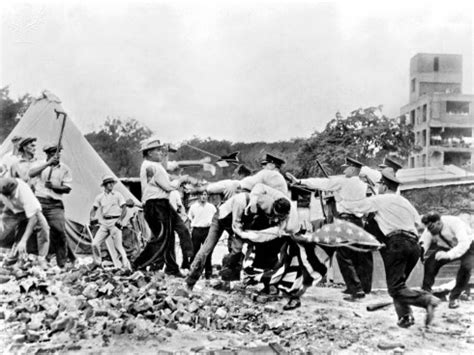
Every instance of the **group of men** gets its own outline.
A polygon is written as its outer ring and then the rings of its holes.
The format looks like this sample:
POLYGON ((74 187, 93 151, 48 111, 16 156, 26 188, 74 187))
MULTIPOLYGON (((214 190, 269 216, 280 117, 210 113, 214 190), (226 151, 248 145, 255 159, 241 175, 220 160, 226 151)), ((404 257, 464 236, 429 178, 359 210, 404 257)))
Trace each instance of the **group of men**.
MULTIPOLYGON (((36 137, 12 137, 13 150, 0 160, 0 197, 2 204, 0 227, 0 242, 2 247, 11 248, 5 264, 13 264, 21 257, 33 252, 37 253, 39 265, 46 267, 46 258, 55 255, 58 268, 64 268, 68 260, 72 266, 77 258, 67 241, 64 197, 72 191, 72 176, 71 169, 61 161, 61 144, 47 144, 43 148, 46 157, 43 161, 36 159, 36 137)), ((99 220, 100 226, 91 244, 95 263, 100 265, 101 259, 100 244, 106 239, 115 267, 131 268, 122 244, 121 229, 121 221, 125 213, 126 202, 120 193, 113 191, 113 186, 118 181, 112 176, 105 176, 102 182, 104 190, 95 200, 91 212, 91 220, 99 220), (94 217, 98 210, 98 218, 94 217)))
MULTIPOLYGON (((440 301, 430 293, 440 267, 452 260, 461 260, 455 286, 450 295, 449 308, 457 308, 460 294, 467 289, 474 260, 473 233, 469 226, 458 217, 444 216, 431 212, 421 217, 413 205, 398 192, 400 182, 396 175, 402 165, 388 156, 380 169, 370 169, 353 158, 347 157, 343 176, 299 179, 288 173, 284 176, 280 170, 285 161, 269 153, 261 163, 262 169, 254 174, 244 165, 238 165, 232 179, 218 181, 199 188, 200 197, 186 214, 179 210, 184 207, 170 201, 170 196, 191 179, 185 176, 172 180, 167 170, 180 165, 168 160, 170 150, 168 145, 153 137, 142 142, 143 162, 140 171, 143 212, 153 235, 139 254, 130 264, 121 244, 120 230, 126 204, 122 196, 113 190, 114 177, 103 178, 104 192, 96 198, 91 211, 91 221, 95 220, 96 211, 100 209, 100 227, 92 243, 95 263, 101 263, 99 245, 104 241, 112 243, 116 251, 112 258, 115 266, 134 269, 164 270, 167 275, 184 278, 186 288, 191 292, 204 271, 206 278, 212 277, 212 252, 225 231, 228 236, 228 254, 224 257, 220 274, 226 288, 230 282, 242 279, 242 269, 246 273, 254 273, 251 279, 263 283, 262 293, 272 295, 283 291, 289 298, 284 310, 295 309, 301 305, 300 297, 311 284, 325 274, 327 268, 317 257, 314 245, 305 242, 306 229, 299 220, 295 201, 291 200, 288 185, 331 194, 335 201, 333 216, 326 215, 319 221, 311 221, 315 229, 333 222, 333 218, 347 222, 370 233, 384 246, 380 250, 385 268, 388 291, 393 299, 400 327, 409 327, 415 323, 410 306, 426 308, 426 325, 431 323, 435 310, 440 301), (408 288, 406 280, 420 258, 425 261, 425 273, 421 290, 408 288), (189 268, 189 273, 185 276, 176 262, 175 235, 178 235, 183 253, 182 268, 189 268), (216 207, 207 201, 208 194, 221 194, 224 200, 216 207), (251 260, 251 268, 246 267, 247 260, 251 260)), ((71 191, 71 172, 59 159, 60 146, 51 145, 43 148, 47 155, 46 162, 34 161, 34 138, 29 137, 16 141, 19 156, 7 169, 8 177, 0 178, 0 192, 4 199, 3 225, 13 228, 26 221, 26 229, 13 248, 15 253, 26 253, 26 243, 35 225, 41 226, 38 241, 38 253, 42 258, 48 254, 50 239, 54 245, 58 266, 64 265, 68 256, 74 258, 65 241, 63 195, 71 191)), ((373 267, 372 253, 341 247, 328 253, 334 253, 346 286, 347 301, 356 301, 371 292, 373 267)))

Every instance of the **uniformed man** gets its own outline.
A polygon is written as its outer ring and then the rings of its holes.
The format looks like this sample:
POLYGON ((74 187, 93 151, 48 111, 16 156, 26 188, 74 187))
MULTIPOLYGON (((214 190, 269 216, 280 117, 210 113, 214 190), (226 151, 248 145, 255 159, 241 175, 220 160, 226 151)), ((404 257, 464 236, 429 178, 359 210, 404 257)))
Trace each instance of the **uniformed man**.
POLYGON ((71 261, 76 260, 73 251, 68 247, 65 226, 65 213, 63 201, 63 196, 70 193, 72 186, 72 175, 70 169, 67 165, 60 161, 60 153, 62 149, 55 144, 48 144, 43 149, 46 154, 46 161, 38 162, 34 163, 29 172, 29 178, 38 178, 36 185, 35 194, 41 204, 43 213, 50 227, 50 249, 56 256, 57 265, 62 268, 65 264, 69 253, 71 261))
POLYGON ((379 184, 379 194, 355 203, 353 210, 373 215, 368 221, 365 229, 386 245, 380 251, 384 263, 388 292, 393 299, 398 319, 398 326, 406 328, 414 324, 414 317, 410 305, 425 308, 427 313, 425 322, 428 326, 434 317, 434 310, 438 305, 440 300, 425 291, 414 290, 407 287, 406 281, 421 255, 421 249, 418 243, 418 229, 421 224, 421 219, 417 211, 409 201, 396 192, 400 183, 391 169, 384 169, 379 184))
MULTIPOLYGON (((344 177, 316 178, 311 178, 298 180, 292 174, 286 174, 293 182, 314 189, 333 192, 335 197, 338 214, 337 218, 351 222, 363 228, 362 214, 353 210, 354 203, 364 199, 367 194, 367 185, 359 178, 360 170, 363 164, 348 156, 344 165, 344 177)), ((371 292, 373 267, 373 258, 371 253, 364 252, 360 252, 347 248, 339 248, 336 255, 340 270, 347 287, 346 293, 350 294, 350 297, 344 299, 352 301, 365 297, 366 294, 371 292)))
POLYGON ((460 260, 460 264, 456 278, 456 283, 449 296, 449 308, 458 308, 460 294, 467 288, 470 278, 472 269, 474 265, 474 235, 472 230, 469 225, 460 218, 455 216, 441 216, 436 212, 431 212, 422 217, 422 221, 426 228, 421 237, 421 244, 426 252, 432 247, 432 253, 425 259, 424 264, 425 268, 422 288, 430 293, 438 272, 442 266, 455 260, 460 260))

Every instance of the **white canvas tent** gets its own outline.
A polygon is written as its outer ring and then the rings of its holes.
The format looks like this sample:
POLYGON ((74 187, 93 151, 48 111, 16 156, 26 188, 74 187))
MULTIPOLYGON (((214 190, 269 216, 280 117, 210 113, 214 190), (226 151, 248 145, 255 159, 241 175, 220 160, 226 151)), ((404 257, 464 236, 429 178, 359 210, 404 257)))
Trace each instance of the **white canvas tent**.
MULTIPOLYGON (((102 177, 106 174, 115 175, 89 143, 75 124, 72 116, 68 114, 66 121, 62 142, 63 149, 61 159, 71 169, 73 180, 71 193, 64 196, 65 213, 67 220, 83 226, 89 223, 89 213, 95 198, 102 190, 101 185, 102 177)), ((45 155, 42 150, 43 146, 48 143, 57 143, 62 122, 62 117, 57 119, 55 110, 65 112, 58 97, 46 90, 40 98, 36 99, 30 106, 13 130, 5 140, 0 147, 0 158, 12 150, 11 138, 16 135, 24 137, 32 136, 37 138, 37 151, 36 155, 38 159, 44 159, 45 155)), ((114 187, 127 199, 132 199, 136 204, 140 203, 133 195, 117 178, 118 184, 114 187)), ((68 235, 81 233, 72 223, 67 224, 68 235)), ((78 238, 77 234, 74 239, 78 238)))

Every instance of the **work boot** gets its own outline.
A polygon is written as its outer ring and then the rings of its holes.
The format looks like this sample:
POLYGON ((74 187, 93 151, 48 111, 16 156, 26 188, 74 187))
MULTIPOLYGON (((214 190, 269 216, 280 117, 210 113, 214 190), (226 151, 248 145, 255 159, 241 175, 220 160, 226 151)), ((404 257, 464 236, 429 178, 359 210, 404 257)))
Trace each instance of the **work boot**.
POLYGON ((415 321, 413 316, 410 314, 409 314, 402 317, 400 317, 397 323, 398 326, 402 328, 407 328, 413 325, 414 325, 415 321))
POLYGON ((457 299, 453 299, 449 301, 448 308, 453 309, 459 308, 460 306, 459 300, 457 299))
POLYGON ((300 302, 299 298, 290 298, 287 304, 283 306, 283 310, 292 310, 300 307, 301 306, 301 302, 300 302))
POLYGON ((425 326, 429 326, 431 323, 434 317, 435 308, 440 304, 440 300, 438 298, 434 297, 432 297, 430 301, 430 302, 426 308, 426 315, 425 322, 425 326))

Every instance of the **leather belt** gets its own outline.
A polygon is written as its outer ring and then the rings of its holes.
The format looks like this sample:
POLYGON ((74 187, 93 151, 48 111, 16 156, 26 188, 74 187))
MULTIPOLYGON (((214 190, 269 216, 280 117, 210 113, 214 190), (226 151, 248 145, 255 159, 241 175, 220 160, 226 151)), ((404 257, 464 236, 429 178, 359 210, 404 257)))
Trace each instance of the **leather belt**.
POLYGON ((401 236, 406 237, 410 239, 414 239, 414 240, 418 241, 418 235, 412 232, 403 230, 395 230, 386 235, 387 238, 390 238, 394 236, 401 236))
POLYGON ((121 216, 103 216, 103 219, 107 220, 116 219, 120 217, 121 216))

